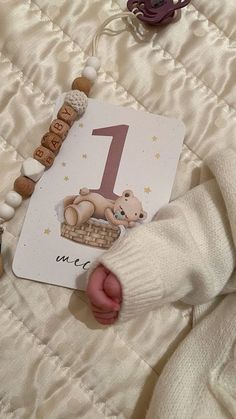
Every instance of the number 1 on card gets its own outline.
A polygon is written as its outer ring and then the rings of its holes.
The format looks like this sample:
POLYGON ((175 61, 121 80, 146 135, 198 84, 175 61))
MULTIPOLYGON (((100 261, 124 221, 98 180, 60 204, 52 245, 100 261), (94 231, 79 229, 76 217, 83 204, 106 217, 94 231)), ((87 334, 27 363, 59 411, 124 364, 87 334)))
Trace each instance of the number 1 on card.
POLYGON ((119 167, 124 146, 126 140, 129 127, 128 125, 119 125, 103 128, 93 130, 92 135, 101 136, 113 136, 111 143, 108 154, 104 170, 100 187, 98 190, 92 190, 90 191, 98 193, 106 198, 111 199, 117 199, 118 197, 113 191, 115 184, 119 167))

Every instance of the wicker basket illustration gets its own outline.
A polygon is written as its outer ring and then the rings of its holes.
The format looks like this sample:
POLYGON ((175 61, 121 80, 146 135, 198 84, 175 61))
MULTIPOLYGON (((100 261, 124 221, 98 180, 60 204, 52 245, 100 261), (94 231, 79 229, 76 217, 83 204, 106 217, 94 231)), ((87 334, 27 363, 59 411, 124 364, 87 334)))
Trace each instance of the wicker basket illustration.
POLYGON ((72 241, 86 245, 99 248, 109 249, 112 245, 119 237, 121 232, 119 227, 113 226, 108 223, 104 222, 100 222, 94 219, 90 219, 80 226, 71 226, 65 223, 61 223, 61 236, 72 241))

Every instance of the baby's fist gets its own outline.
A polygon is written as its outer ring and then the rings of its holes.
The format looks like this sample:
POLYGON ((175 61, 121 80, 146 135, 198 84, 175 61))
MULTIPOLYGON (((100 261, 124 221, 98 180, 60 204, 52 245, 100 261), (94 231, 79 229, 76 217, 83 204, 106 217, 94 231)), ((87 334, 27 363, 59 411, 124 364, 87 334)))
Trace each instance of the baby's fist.
POLYGON ((116 321, 120 307, 121 302, 122 298, 122 292, 120 283, 116 276, 104 267, 105 266, 99 265, 93 272, 89 280, 87 288, 87 294, 91 304, 92 311, 96 320, 100 323, 105 325, 112 324, 116 321))

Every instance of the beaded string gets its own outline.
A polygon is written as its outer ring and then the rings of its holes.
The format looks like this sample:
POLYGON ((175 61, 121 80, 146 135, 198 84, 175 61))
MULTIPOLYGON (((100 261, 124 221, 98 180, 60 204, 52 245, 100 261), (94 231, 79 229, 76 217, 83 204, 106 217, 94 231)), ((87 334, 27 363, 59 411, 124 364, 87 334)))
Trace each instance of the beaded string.
POLYGON ((36 184, 42 176, 45 170, 49 169, 53 164, 58 153, 72 125, 86 110, 88 103, 88 98, 91 88, 97 77, 97 73, 100 68, 100 61, 96 56, 98 48, 99 39, 107 26, 116 19, 125 18, 137 19, 138 13, 128 12, 124 12, 115 15, 105 20, 94 36, 92 43, 92 56, 88 59, 80 77, 77 77, 72 84, 72 90, 66 93, 63 106, 58 110, 57 118, 51 122, 48 132, 42 136, 40 147, 39 145, 34 152, 32 157, 27 158, 22 164, 20 176, 14 182, 13 190, 7 193, 4 201, 0 205, 0 278, 3 272, 3 262, 1 252, 1 247, 3 231, 2 224, 14 217, 15 211, 21 204, 23 200, 28 198, 33 194, 36 184))

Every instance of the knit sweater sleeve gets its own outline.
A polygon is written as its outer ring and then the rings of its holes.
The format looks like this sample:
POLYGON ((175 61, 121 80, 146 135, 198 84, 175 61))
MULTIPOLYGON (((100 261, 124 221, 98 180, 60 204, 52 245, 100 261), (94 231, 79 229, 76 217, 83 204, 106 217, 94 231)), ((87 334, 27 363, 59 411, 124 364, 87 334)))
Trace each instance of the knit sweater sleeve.
POLYGON ((236 262, 236 252, 233 238, 236 224, 233 220, 236 206, 236 153, 229 150, 213 157, 209 161, 209 165, 216 178, 197 187, 189 192, 183 197, 162 208, 151 223, 135 228, 113 246, 111 250, 103 254, 97 262, 102 264, 115 274, 121 282, 123 294, 123 301, 119 320, 126 320, 146 311, 150 311, 164 304, 180 300, 188 304, 200 304, 210 300, 222 291, 233 272, 236 262))

